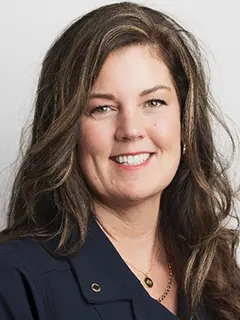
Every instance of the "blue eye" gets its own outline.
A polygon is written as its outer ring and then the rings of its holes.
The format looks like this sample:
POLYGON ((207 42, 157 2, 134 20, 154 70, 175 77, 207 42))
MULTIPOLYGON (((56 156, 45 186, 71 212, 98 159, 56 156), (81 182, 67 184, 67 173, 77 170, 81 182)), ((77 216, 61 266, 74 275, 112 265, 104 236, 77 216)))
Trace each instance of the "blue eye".
POLYGON ((164 100, 158 99, 152 99, 146 102, 151 108, 157 108, 163 106, 161 105, 166 105, 166 102, 164 100))

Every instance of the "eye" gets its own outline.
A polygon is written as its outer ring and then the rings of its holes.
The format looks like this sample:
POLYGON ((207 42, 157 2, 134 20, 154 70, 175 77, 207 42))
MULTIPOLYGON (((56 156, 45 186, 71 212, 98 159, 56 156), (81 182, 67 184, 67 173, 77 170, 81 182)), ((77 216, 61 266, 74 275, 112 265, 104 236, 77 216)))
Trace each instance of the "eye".
POLYGON ((152 108, 157 108, 163 106, 161 105, 166 105, 166 102, 164 100, 160 99, 153 99, 149 100, 145 103, 152 108))
POLYGON ((100 106, 98 106, 92 110, 90 112, 91 115, 97 115, 104 114, 110 111, 111 110, 110 106, 104 105, 100 106))

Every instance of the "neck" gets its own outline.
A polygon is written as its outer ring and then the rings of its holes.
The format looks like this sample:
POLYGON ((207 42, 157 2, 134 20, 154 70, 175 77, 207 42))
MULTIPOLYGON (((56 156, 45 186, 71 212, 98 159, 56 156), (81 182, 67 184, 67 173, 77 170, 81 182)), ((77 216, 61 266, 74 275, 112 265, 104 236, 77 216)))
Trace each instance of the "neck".
POLYGON ((159 231, 159 210, 160 200, 158 196, 154 202, 152 198, 148 203, 145 202, 133 207, 129 207, 128 209, 112 208, 95 201, 94 209, 97 222, 121 255, 124 260, 137 265, 145 265, 146 269, 148 268, 157 251, 160 250, 159 258, 165 261, 165 255, 159 231))

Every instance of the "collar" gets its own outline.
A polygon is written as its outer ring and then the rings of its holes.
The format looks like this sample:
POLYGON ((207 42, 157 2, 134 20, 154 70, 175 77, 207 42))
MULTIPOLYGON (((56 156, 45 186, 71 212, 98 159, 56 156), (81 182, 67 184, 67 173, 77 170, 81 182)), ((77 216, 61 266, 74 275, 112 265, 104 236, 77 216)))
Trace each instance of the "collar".
POLYGON ((111 242, 98 225, 95 219, 90 225, 86 239, 81 249, 73 258, 68 259, 83 294, 88 301, 92 303, 100 303, 118 300, 132 299, 138 288, 141 287, 140 281, 135 277, 134 278, 131 271, 127 266, 111 242), (95 292, 92 288, 92 284, 97 284, 100 288, 100 292, 95 292))
MULTIPOLYGON (((99 226, 95 220, 94 220, 89 223, 86 240, 81 248, 73 257, 68 259, 69 264, 76 279, 78 285, 85 298, 89 303, 100 304, 113 301, 122 300, 126 300, 139 301, 144 298, 149 300, 149 304, 154 308, 154 299, 151 298, 143 287, 141 283, 128 267, 111 242, 99 226), (94 291, 92 287, 96 283, 100 289, 98 292, 94 291)), ((185 314, 187 309, 184 300, 184 295, 182 290, 179 291, 179 314, 185 314)), ((57 245, 57 238, 46 241, 44 246, 50 253, 53 252, 57 245)), ((164 306, 160 304, 167 319, 177 319, 175 316, 171 315, 164 306)), ((155 302, 156 313, 158 316, 159 303, 155 302)), ((77 235, 74 231, 72 238, 76 240, 77 235)), ((143 303, 139 303, 136 305, 140 306, 143 303)), ((155 316, 150 319, 157 319, 155 316)), ((204 317, 203 319, 208 319, 204 317)))

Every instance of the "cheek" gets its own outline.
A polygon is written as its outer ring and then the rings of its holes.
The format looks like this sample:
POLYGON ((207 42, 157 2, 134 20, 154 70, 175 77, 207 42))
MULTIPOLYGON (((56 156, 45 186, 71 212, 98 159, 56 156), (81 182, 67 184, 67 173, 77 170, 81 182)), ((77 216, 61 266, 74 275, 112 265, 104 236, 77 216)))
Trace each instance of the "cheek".
POLYGON ((109 133, 106 132, 106 126, 90 121, 85 121, 82 125, 82 135, 80 139, 79 148, 79 155, 83 159, 87 159, 91 158, 93 159, 97 157, 102 156, 106 153, 109 152, 109 133))
POLYGON ((153 124, 149 130, 149 134, 156 145, 157 145, 161 148, 166 149, 170 148, 174 145, 180 145, 181 137, 181 129, 180 122, 179 118, 177 116, 173 117, 169 117, 164 119, 163 118, 154 120, 153 124))

